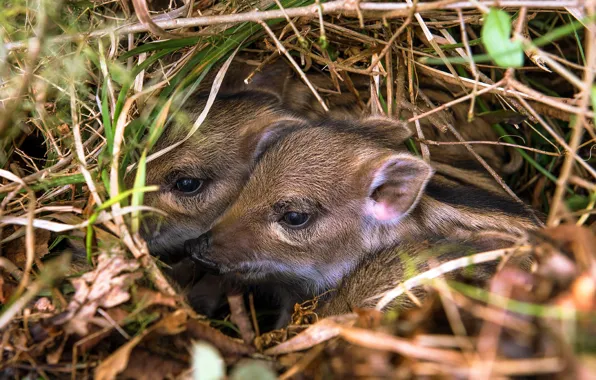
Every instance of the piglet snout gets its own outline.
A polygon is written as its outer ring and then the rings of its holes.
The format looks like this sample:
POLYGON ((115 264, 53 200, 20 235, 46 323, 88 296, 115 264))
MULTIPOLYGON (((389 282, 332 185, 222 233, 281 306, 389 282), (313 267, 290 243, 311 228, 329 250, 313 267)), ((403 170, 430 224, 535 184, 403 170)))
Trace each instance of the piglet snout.
POLYGON ((184 245, 185 253, 202 269, 210 273, 219 274, 220 269, 216 263, 208 258, 211 249, 212 235, 209 231, 196 238, 185 241, 184 245))

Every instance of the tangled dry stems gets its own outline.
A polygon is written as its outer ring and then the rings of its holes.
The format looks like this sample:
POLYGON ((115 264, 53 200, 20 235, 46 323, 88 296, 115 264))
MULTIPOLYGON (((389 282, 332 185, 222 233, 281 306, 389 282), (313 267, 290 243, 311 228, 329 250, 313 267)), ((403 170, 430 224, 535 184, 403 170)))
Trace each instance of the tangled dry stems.
MULTIPOLYGON (((142 210, 142 206, 121 206, 120 179, 126 128, 143 113, 143 106, 156 106, 158 95, 199 51, 208 47, 210 38, 251 22, 254 27, 244 40, 238 41, 214 55, 210 63, 219 61, 245 41, 253 43, 268 62, 283 53, 325 106, 317 88, 303 75, 306 68, 314 63, 326 67, 335 81, 339 71, 370 75, 378 92, 382 77, 386 78, 388 114, 414 100, 417 70, 460 87, 462 96, 408 120, 414 123, 459 103, 470 101, 470 115, 484 94, 492 94, 506 108, 527 115, 522 127, 536 129, 535 122, 541 127, 544 139, 538 146, 550 146, 552 152, 511 139, 504 143, 528 151, 524 175, 511 184, 519 191, 525 183, 538 184, 549 201, 537 204, 548 212, 547 226, 558 226, 563 219, 581 225, 589 222, 594 209, 595 170, 585 150, 596 141, 594 110, 589 108, 596 69, 595 2, 577 0, 469 1, 451 1, 391 3, 340 1, 285 7, 280 2, 261 1, 255 11, 252 5, 199 2, 186 2, 184 6, 152 14, 145 0, 134 0, 132 10, 115 3, 101 5, 92 13, 92 29, 48 36, 48 24, 51 13, 41 0, 39 9, 26 14, 36 27, 22 26, 30 38, 12 42, 9 35, 0 52, 0 73, 3 77, 0 134, 4 142, 0 213, 0 232, 12 225, 9 236, 1 235, 3 244, 25 237, 25 266, 20 269, 5 257, 0 263, 19 282, 14 301, 3 313, 1 326, 6 328, 38 292, 51 284, 32 273, 34 267, 43 274, 44 264, 36 253, 35 227, 61 233, 89 228, 99 235, 101 228, 119 239, 142 264, 156 288, 166 295, 175 294, 137 233, 129 228, 124 216, 142 210), (519 70, 509 69, 497 80, 499 68, 471 59, 474 50, 470 40, 477 40, 475 28, 489 8, 496 5, 517 13, 513 39, 521 40, 532 65, 519 70), (575 56, 583 55, 583 65, 568 59, 549 32, 541 36, 529 23, 542 12, 579 17, 584 27, 583 51, 576 37, 575 56), (120 63, 117 58, 151 42, 196 37, 196 42, 174 47, 184 55, 176 62, 157 60, 138 71, 131 91, 120 94, 114 76, 115 65, 130 70, 160 52, 160 48, 137 53, 120 63), (79 55, 86 48, 91 50, 100 70, 83 63, 84 78, 72 76, 43 77, 42 67, 60 67, 60 50, 79 55), (537 69, 546 71, 571 87, 565 97, 539 90, 520 79, 520 73, 537 69), (47 143, 43 157, 54 157, 40 168, 40 160, 18 146, 35 128, 47 143), (67 97, 69 118, 50 118, 51 104, 57 107, 59 97, 67 97), (570 213, 564 199, 577 193, 588 200, 584 208, 570 213), (540 153, 553 157, 548 169, 535 161, 540 153), (110 14, 124 14, 127 21, 114 27, 110 14), (343 48, 332 60, 324 43, 343 48), (111 154, 109 169, 99 158, 109 146, 111 154), (566 136, 557 120, 569 123, 570 136, 566 136), (99 180, 102 171, 109 176, 109 189, 99 180), (458 42, 452 27, 459 28, 461 41, 458 47, 449 47, 458 42), (83 93, 81 83, 85 81, 92 91, 83 93), (112 135, 108 135, 106 120, 111 120, 112 135), (281 19, 286 21, 271 26, 266 22, 281 19), (63 205, 70 190, 72 204, 63 205), (31 106, 26 111, 22 106, 25 98, 31 106), (306 37, 312 46, 302 46, 306 37), (431 67, 432 62, 447 68, 431 67), (462 59, 460 67, 453 58, 462 59)), ((397 340, 379 339, 341 326, 341 335, 350 342, 374 342, 373 347, 401 352, 397 340)), ((519 200, 516 194, 486 163, 482 163, 511 196, 519 200)), ((502 144, 494 141, 466 141, 460 136, 458 141, 472 152, 475 144, 502 144)), ((533 370, 561 363, 544 364, 544 358, 527 365, 533 370)), ((426 158, 425 145, 442 144, 419 137, 426 158)), ((446 362, 463 360, 442 355, 446 362)), ((503 363, 495 363, 494 368, 506 368, 503 363)), ((430 373, 441 369, 425 368, 430 373)), ((502 373, 527 373, 522 370, 502 373)))

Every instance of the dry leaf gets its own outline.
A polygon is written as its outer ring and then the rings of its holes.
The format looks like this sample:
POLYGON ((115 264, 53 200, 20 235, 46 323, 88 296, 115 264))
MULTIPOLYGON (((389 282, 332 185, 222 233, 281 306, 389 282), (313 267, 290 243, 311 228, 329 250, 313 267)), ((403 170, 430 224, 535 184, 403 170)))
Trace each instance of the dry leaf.
POLYGON ((135 303, 141 305, 145 308, 155 305, 161 305, 171 307, 176 307, 177 303, 177 298, 170 296, 145 288, 141 288, 136 290, 135 297, 135 303))
POLYGON ((132 350, 145 338, 150 334, 157 331, 161 335, 171 335, 176 334, 184 330, 184 326, 188 317, 186 313, 182 310, 178 310, 173 313, 166 316, 162 320, 136 336, 103 361, 95 370, 95 379, 100 380, 108 380, 115 379, 117 375, 127 368, 132 350))
POLYGON ((358 317, 354 314, 347 314, 338 316, 330 317, 323 319, 311 326, 301 333, 285 342, 280 344, 265 351, 265 355, 277 355, 307 349, 315 345, 326 341, 340 335, 343 326, 352 326, 356 321, 358 317))
POLYGON ((130 358, 127 366, 119 376, 119 378, 140 380, 157 380, 169 378, 173 378, 188 368, 187 364, 183 363, 179 361, 149 352, 149 351, 136 348, 130 358))
POLYGON ((51 302, 49 298, 45 297, 41 297, 35 302, 34 307, 35 310, 41 312, 51 312, 55 311, 55 307, 54 306, 51 302))
POLYGON ((72 281, 75 293, 67 308, 67 312, 56 324, 65 324, 65 331, 83 336, 88 334, 89 323, 98 322, 94 317, 99 307, 110 308, 130 300, 129 288, 136 279, 142 277, 142 272, 136 272, 140 264, 134 260, 128 260, 123 257, 121 252, 114 252, 110 257, 107 253, 102 253, 98 259, 98 268, 72 281))
MULTIPOLYGON (((3 248, 3 256, 4 256, 19 268, 24 269, 27 260, 26 255, 26 237, 23 233, 23 235, 7 243, 3 248)), ((49 252, 48 243, 51 236, 51 232, 44 229, 34 229, 35 243, 34 251, 37 258, 42 258, 49 252)))

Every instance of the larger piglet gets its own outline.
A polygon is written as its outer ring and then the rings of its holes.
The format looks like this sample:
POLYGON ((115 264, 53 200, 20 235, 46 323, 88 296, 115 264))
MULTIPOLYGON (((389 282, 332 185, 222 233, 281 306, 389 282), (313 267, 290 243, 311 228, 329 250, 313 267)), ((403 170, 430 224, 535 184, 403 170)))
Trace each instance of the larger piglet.
MULTIPOLYGON (((273 133, 260 133, 254 158, 256 165, 249 180, 235 202, 214 225, 210 231, 186 243, 187 252, 201 265, 244 284, 271 284, 282 293, 288 309, 294 303, 339 287, 345 282, 368 284, 366 294, 352 293, 347 296, 352 307, 366 306, 366 300, 405 277, 399 263, 418 265, 419 242, 466 242, 475 240, 478 233, 497 233, 517 237, 536 226, 532 210, 511 198, 490 178, 480 172, 437 163, 432 165, 404 150, 403 141, 411 135, 409 129, 402 123, 382 118, 369 118, 364 120, 346 121, 327 120, 298 128, 282 128, 273 133), (374 267, 375 260, 382 260, 386 268, 376 276, 365 268, 374 267), (374 277, 368 279, 348 280, 359 273, 374 277)), ((468 254, 470 249, 450 251, 449 257, 468 254)), ((479 276, 487 277, 484 270, 479 276)))

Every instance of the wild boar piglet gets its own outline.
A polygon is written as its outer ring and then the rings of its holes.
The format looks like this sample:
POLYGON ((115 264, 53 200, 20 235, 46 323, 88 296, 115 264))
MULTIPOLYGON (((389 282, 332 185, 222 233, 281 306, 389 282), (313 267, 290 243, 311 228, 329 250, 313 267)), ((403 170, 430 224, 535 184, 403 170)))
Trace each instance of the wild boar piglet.
MULTIPOLYGON (((235 199, 251 171, 253 151, 256 147, 253 136, 265 129, 278 124, 288 124, 295 125, 301 122, 300 117, 282 107, 281 98, 263 82, 266 78, 258 77, 250 87, 238 85, 239 77, 232 74, 224 84, 210 110, 206 119, 194 135, 179 146, 147 164, 147 185, 159 185, 159 191, 146 194, 145 204, 160 209, 166 215, 150 214, 144 215, 141 233, 148 243, 150 252, 167 261, 175 261, 183 256, 184 241, 208 230, 212 224, 235 199)), ((169 124, 153 150, 158 151, 183 139, 204 107, 208 97, 208 92, 199 92, 188 99, 183 109, 187 121, 169 124)))
POLYGON ((203 267, 234 277, 237 281, 247 283, 276 283, 285 293, 295 295, 288 303, 311 297, 338 286, 364 261, 373 260, 378 252, 398 247, 405 242, 423 241, 429 238, 467 240, 479 232, 486 231, 520 235, 534 226, 531 210, 509 197, 483 173, 437 164, 431 165, 406 151, 403 142, 411 133, 403 123, 383 118, 374 117, 362 120, 346 121, 327 120, 299 128, 278 128, 275 133, 261 134, 252 174, 239 196, 208 233, 186 243, 186 251, 203 267))

